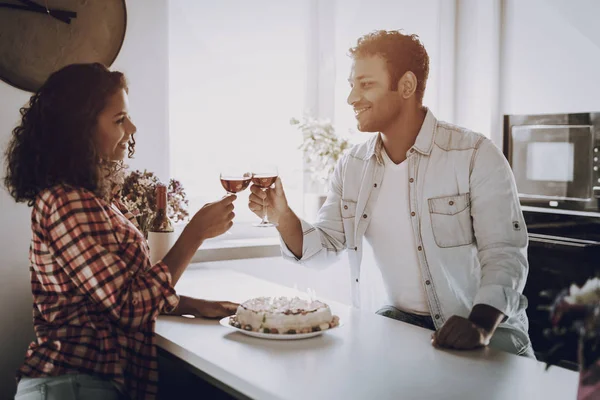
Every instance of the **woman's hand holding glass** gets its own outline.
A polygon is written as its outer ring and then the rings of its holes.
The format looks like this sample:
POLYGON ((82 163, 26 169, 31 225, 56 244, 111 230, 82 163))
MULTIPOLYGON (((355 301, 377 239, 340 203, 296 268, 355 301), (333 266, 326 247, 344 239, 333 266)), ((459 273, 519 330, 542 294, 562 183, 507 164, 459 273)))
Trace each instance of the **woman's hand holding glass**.
MULTIPOLYGON (((228 196, 231 196, 244 190, 249 186, 251 180, 252 174, 249 172, 236 168, 228 168, 222 170, 220 174, 220 181, 223 187, 226 191, 228 196)), ((227 231, 224 234, 231 235, 231 232, 227 231)))
POLYGON ((233 219, 235 215, 233 201, 238 197, 234 195, 229 195, 218 201, 206 204, 195 214, 188 225, 201 241, 218 236, 228 231, 233 224, 233 219))

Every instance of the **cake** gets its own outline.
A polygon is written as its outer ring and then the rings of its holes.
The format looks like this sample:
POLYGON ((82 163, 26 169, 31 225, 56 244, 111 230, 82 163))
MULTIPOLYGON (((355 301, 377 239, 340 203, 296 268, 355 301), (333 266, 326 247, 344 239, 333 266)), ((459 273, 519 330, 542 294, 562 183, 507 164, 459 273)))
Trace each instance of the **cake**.
POLYGON ((325 330, 339 325, 339 318, 333 315, 328 305, 318 300, 304 300, 297 297, 292 298, 284 297, 259 297, 247 301, 238 306, 235 316, 230 317, 229 323, 235 327, 250 331, 274 334, 292 334, 307 333, 325 330))

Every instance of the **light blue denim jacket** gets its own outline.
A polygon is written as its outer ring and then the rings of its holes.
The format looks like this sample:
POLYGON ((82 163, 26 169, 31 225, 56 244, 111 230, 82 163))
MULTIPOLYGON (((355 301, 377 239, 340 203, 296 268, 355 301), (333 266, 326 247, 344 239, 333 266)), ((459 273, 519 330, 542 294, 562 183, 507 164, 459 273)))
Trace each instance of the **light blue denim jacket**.
MULTIPOLYGON (((409 179, 408 188, 413 229, 422 279, 434 324, 439 329, 452 314, 467 317, 475 304, 488 304, 507 315, 500 326, 517 332, 524 345, 529 345, 527 317, 525 311, 527 300, 522 294, 528 272, 527 253, 528 237, 511 169, 501 151, 483 135, 437 120, 429 110, 415 142, 407 153, 409 179)), ((302 220, 303 240, 302 258, 296 258, 282 241, 282 253, 284 257, 308 266, 328 266, 344 251, 348 252, 352 290, 352 305, 358 308, 360 304, 359 278, 363 249, 363 239, 377 200, 384 169, 381 153, 384 148, 379 134, 366 142, 355 146, 338 163, 330 183, 329 193, 314 225, 302 220)))

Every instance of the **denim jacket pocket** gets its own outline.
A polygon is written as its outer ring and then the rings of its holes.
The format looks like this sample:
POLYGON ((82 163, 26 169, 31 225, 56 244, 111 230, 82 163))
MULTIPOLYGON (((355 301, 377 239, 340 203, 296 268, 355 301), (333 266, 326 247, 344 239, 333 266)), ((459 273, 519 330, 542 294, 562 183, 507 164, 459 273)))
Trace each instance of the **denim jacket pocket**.
POLYGON ((474 242, 474 237, 470 209, 470 193, 456 195, 432 198, 428 199, 429 208, 433 233, 436 244, 441 248, 448 248, 468 245, 474 242))
POLYGON ((357 204, 355 201, 342 199, 340 203, 342 220, 345 235, 346 239, 346 247, 350 249, 354 249, 355 247, 354 234, 355 236, 355 224, 356 208, 357 204))

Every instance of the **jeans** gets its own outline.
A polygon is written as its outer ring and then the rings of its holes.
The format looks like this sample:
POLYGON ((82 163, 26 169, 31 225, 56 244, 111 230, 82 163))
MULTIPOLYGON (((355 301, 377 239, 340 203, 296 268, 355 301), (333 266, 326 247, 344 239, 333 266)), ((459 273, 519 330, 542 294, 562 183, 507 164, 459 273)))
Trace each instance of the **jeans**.
POLYGON ((116 400, 123 399, 122 395, 111 381, 99 378, 91 375, 81 374, 68 374, 54 377, 47 377, 35 378, 23 377, 18 384, 15 400, 116 400))
MULTIPOLYGON (((490 340, 489 346, 493 348, 511 353, 517 355, 535 359, 534 352, 527 338, 519 337, 523 334, 520 331, 502 327, 498 327, 490 340)), ((435 331, 435 326, 431 317, 427 315, 423 316, 402 311, 392 306, 385 306, 376 312, 376 314, 435 331)))

